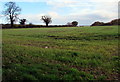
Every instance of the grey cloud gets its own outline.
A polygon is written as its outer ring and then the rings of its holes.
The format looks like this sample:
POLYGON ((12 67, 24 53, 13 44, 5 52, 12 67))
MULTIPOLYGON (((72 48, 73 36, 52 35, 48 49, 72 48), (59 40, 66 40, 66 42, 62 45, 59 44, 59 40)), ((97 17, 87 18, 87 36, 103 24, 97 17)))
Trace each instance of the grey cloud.
POLYGON ((71 22, 75 20, 79 22, 80 25, 90 25, 94 22, 97 21, 101 21, 105 22, 110 21, 110 18, 101 16, 102 15, 96 14, 88 14, 84 15, 76 15, 62 16, 58 18, 54 19, 53 18, 53 23, 56 24, 67 24, 67 22, 71 22))

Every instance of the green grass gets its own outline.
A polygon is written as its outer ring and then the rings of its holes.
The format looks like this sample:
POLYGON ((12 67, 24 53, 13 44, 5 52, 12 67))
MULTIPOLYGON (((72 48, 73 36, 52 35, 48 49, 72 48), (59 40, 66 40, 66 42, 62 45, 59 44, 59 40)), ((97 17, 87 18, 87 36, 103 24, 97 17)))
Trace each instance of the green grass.
POLYGON ((98 26, 94 27, 70 27, 60 28, 36 28, 14 29, 4 29, 2 30, 3 34, 2 36, 3 46, 3 81, 12 80, 10 81, 17 80, 23 81, 26 80, 78 80, 115 80, 119 79, 118 76, 118 72, 120 71, 119 66, 120 57, 118 55, 118 26, 98 26))

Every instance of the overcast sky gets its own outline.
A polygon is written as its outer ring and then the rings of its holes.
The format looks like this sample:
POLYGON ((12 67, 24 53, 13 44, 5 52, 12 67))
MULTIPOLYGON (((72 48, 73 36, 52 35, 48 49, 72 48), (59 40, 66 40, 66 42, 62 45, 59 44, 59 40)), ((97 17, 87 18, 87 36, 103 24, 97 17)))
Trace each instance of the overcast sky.
MULTIPOLYGON (((45 24, 40 20, 42 15, 47 15, 51 16, 52 20, 52 23, 50 24, 67 24, 68 22, 77 21, 79 22, 79 25, 90 25, 94 22, 97 21, 108 22, 114 19, 118 18, 118 0, 10 0, 16 2, 16 3, 22 10, 20 15, 19 16, 20 18, 24 18, 28 20, 27 23, 40 24, 45 24)), ((0 11, 4 10, 4 4, 9 1, 9 0, 0 0, 0 11)), ((0 23, 6 23, 3 17, 0 12, 0 23)))

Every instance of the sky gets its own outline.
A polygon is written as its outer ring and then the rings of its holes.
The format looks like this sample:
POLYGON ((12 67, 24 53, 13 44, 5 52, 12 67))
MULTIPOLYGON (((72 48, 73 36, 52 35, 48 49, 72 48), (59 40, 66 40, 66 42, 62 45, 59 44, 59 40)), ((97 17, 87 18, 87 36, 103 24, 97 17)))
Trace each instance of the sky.
POLYGON ((118 0, 0 0, 0 24, 3 23, 7 23, 7 22, 4 17, 1 13, 4 9, 4 4, 7 2, 11 1, 16 2, 16 3, 22 10, 21 9, 21 14, 19 16, 20 19, 24 19, 23 18, 27 19, 27 23, 38 24, 44 24, 42 20, 41 21, 41 16, 47 15, 51 17, 52 18, 52 22, 51 25, 67 24, 68 22, 77 21, 78 21, 79 25, 90 25, 96 21, 107 22, 112 21, 110 20, 117 19, 118 17, 118 0))

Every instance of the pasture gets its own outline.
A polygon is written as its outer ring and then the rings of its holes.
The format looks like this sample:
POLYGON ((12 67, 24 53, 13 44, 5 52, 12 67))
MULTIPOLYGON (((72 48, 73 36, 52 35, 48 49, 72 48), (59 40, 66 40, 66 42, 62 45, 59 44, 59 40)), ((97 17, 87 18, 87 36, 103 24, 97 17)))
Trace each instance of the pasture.
POLYGON ((3 29, 2 32, 2 43, 3 73, 3 81, 12 80, 10 81, 17 80, 21 81, 28 80, 115 80, 119 79, 118 76, 118 72, 120 71, 119 66, 120 57, 118 55, 118 26, 95 26, 91 27, 87 26, 89 27, 71 27, 49 28, 33 28, 11 29, 3 29))

